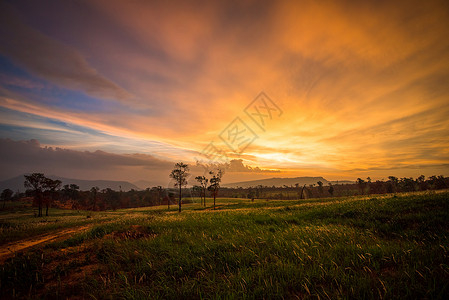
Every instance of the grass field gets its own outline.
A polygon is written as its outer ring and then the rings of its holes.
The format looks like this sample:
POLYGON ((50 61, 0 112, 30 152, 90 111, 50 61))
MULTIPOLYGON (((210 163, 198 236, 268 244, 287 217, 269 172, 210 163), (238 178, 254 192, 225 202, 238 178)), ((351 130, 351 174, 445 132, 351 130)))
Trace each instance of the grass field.
POLYGON ((218 199, 217 211, 194 204, 184 205, 182 213, 167 210, 166 206, 103 212, 82 212, 63 210, 51 210, 51 217, 35 218, 31 207, 17 204, 14 210, 0 212, 0 247, 6 254, 8 248, 22 250, 4 255, 1 267, 0 297, 7 298, 138 298, 214 298, 218 299, 237 298, 413 298, 446 299, 449 295, 449 192, 437 192, 378 196, 276 201, 232 199, 218 199))

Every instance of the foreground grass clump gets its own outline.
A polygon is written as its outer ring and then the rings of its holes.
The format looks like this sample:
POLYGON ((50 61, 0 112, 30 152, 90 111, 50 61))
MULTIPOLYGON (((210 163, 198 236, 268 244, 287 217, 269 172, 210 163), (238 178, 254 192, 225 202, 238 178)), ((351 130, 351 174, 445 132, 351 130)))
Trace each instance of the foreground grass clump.
POLYGON ((111 214, 107 223, 97 225, 82 233, 15 257, 4 264, 1 270, 1 287, 3 297, 66 297, 74 295, 91 298, 304 298, 446 298, 449 294, 449 193, 414 194, 393 196, 338 198, 322 200, 240 202, 221 200, 220 209, 215 211, 192 205, 180 214, 157 209, 122 210, 111 214))

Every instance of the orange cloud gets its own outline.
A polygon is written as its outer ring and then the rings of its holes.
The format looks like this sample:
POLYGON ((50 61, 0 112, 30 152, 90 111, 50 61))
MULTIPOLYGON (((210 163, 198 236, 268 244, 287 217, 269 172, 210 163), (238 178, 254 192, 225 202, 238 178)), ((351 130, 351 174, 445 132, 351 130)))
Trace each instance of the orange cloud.
MULTIPOLYGON (((80 66, 78 88, 94 95, 113 95, 127 107, 94 112, 65 110, 32 99, 2 98, 0 105, 15 110, 63 120, 123 137, 164 142, 181 151, 170 154, 170 159, 187 158, 192 161, 212 140, 232 159, 243 159, 246 165, 270 169, 281 169, 286 174, 345 176, 372 171, 380 177, 389 172, 407 173, 412 169, 447 173, 449 160, 449 122, 446 117, 448 112, 449 40, 449 14, 444 1, 357 2, 353 1, 285 1, 273 2, 245 1, 237 3, 184 1, 178 2, 99 1, 85 4, 112 28, 120 28, 121 36, 105 28, 105 35, 92 37, 81 33, 70 48, 45 36, 45 30, 25 29, 15 23, 23 36, 27 32, 51 46, 41 48, 40 56, 46 57, 60 48, 61 57, 69 57, 68 62, 42 75, 49 80, 73 88, 72 81, 68 82, 60 71, 80 66), (265 131, 260 131, 242 111, 260 91, 265 91, 285 111, 279 119, 272 120, 265 131), (233 153, 217 136, 236 117, 240 117, 256 131, 258 137, 241 155, 233 153), (132 93, 132 97, 116 96, 124 91, 132 93), (93 42, 95 47, 84 47, 93 42)), ((26 64, 35 72, 43 61, 26 64)), ((8 50, 7 55, 23 61, 8 50)))

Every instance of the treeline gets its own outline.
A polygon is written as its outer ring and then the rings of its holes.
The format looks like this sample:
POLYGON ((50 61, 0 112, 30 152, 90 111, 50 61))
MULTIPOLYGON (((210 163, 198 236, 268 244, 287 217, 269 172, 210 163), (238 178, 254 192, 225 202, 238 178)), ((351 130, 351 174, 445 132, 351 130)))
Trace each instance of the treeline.
POLYGON ((35 196, 41 193, 44 199, 43 203, 49 203, 52 207, 70 209, 99 211, 119 209, 160 205, 167 205, 176 204, 175 194, 172 190, 165 189, 160 186, 156 187, 148 188, 142 191, 133 190, 127 191, 116 191, 109 188, 99 190, 99 187, 93 187, 88 191, 81 191, 78 185, 74 184, 67 184, 53 194, 53 198, 48 197, 45 190, 42 192, 31 189, 27 190, 24 196, 33 197, 33 205, 39 207, 39 197, 35 196))
POLYGON ((324 185, 321 181, 315 184, 301 186, 297 184, 290 186, 277 187, 259 186, 251 188, 207 188, 207 180, 201 181, 201 177, 195 178, 199 183, 203 182, 203 186, 194 186, 190 188, 164 188, 160 186, 148 188, 144 190, 116 191, 108 188, 101 190, 97 187, 93 187, 88 191, 83 191, 75 184, 69 184, 62 186, 60 180, 52 180, 39 173, 25 176, 24 185, 28 188, 25 193, 14 193, 11 189, 6 189, 1 193, 2 207, 5 208, 6 202, 26 198, 33 200, 33 206, 37 207, 37 216, 42 216, 44 209, 47 216, 49 207, 69 209, 89 210, 98 211, 161 205, 167 205, 168 209, 172 205, 178 204, 180 193, 184 204, 191 203, 194 198, 203 198, 204 206, 206 196, 211 197, 237 198, 279 200, 294 200, 299 199, 378 194, 446 189, 449 188, 449 178, 442 176, 432 176, 426 179, 423 175, 416 178, 399 178, 391 176, 386 180, 373 181, 369 178, 365 179, 358 178, 355 184, 334 184, 324 185))
POLYGON ((258 186, 250 188, 222 188, 220 191, 220 197, 236 198, 289 200, 309 198, 319 198, 347 196, 394 193, 445 189, 449 187, 449 178, 442 176, 432 176, 427 179, 422 175, 415 179, 411 177, 398 178, 390 175, 387 180, 382 180, 372 181, 369 177, 365 180, 360 178, 353 184, 333 184, 325 185, 319 181, 315 184, 305 185, 301 186, 297 184, 289 186, 278 187, 272 186, 258 186))
POLYGON ((48 178, 43 173, 34 173, 30 175, 25 175, 24 185, 27 189, 25 193, 18 192, 14 193, 11 189, 6 189, 1 193, 2 207, 4 209, 8 201, 14 201, 28 199, 32 201, 32 205, 37 208, 36 216, 43 216, 45 208, 45 215, 48 216, 50 207, 56 208, 86 210, 100 211, 101 210, 113 210, 121 208, 128 208, 161 205, 170 205, 176 203, 175 196, 171 189, 165 189, 160 186, 147 189, 143 191, 132 190, 127 192, 121 191, 116 191, 109 188, 100 190, 98 187, 93 187, 88 191, 81 191, 79 186, 75 184, 66 184, 63 187, 61 181, 48 178))

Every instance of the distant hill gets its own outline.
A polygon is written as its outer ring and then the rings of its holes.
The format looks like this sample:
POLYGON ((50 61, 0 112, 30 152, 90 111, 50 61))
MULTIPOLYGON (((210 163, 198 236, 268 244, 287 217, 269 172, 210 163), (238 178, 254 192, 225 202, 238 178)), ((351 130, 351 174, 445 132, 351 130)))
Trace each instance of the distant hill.
MULTIPOLYGON (((108 188, 118 191, 121 188, 122 191, 128 191, 132 189, 140 190, 137 186, 129 182, 125 181, 98 180, 86 180, 65 178, 56 176, 46 176, 54 180, 58 179, 62 181, 62 186, 66 184, 75 184, 79 186, 81 190, 89 190, 93 187, 98 186, 100 190, 108 188)), ((18 190, 22 192, 26 191, 25 190, 24 185, 24 174, 7 180, 0 181, 0 192, 7 188, 13 190, 14 192, 18 190)))
POLYGON ((317 184, 318 181, 322 181, 325 186, 330 182, 322 177, 296 177, 294 178, 275 178, 256 180, 239 182, 224 184, 221 186, 226 187, 241 187, 246 188, 251 187, 255 187, 259 185, 272 187, 271 186, 281 187, 285 185, 290 186, 297 184, 302 185, 317 184))
POLYGON ((138 180, 140 181, 136 181, 132 183, 139 188, 139 189, 144 190, 147 188, 150 188, 158 185, 153 182, 145 180, 138 180))

